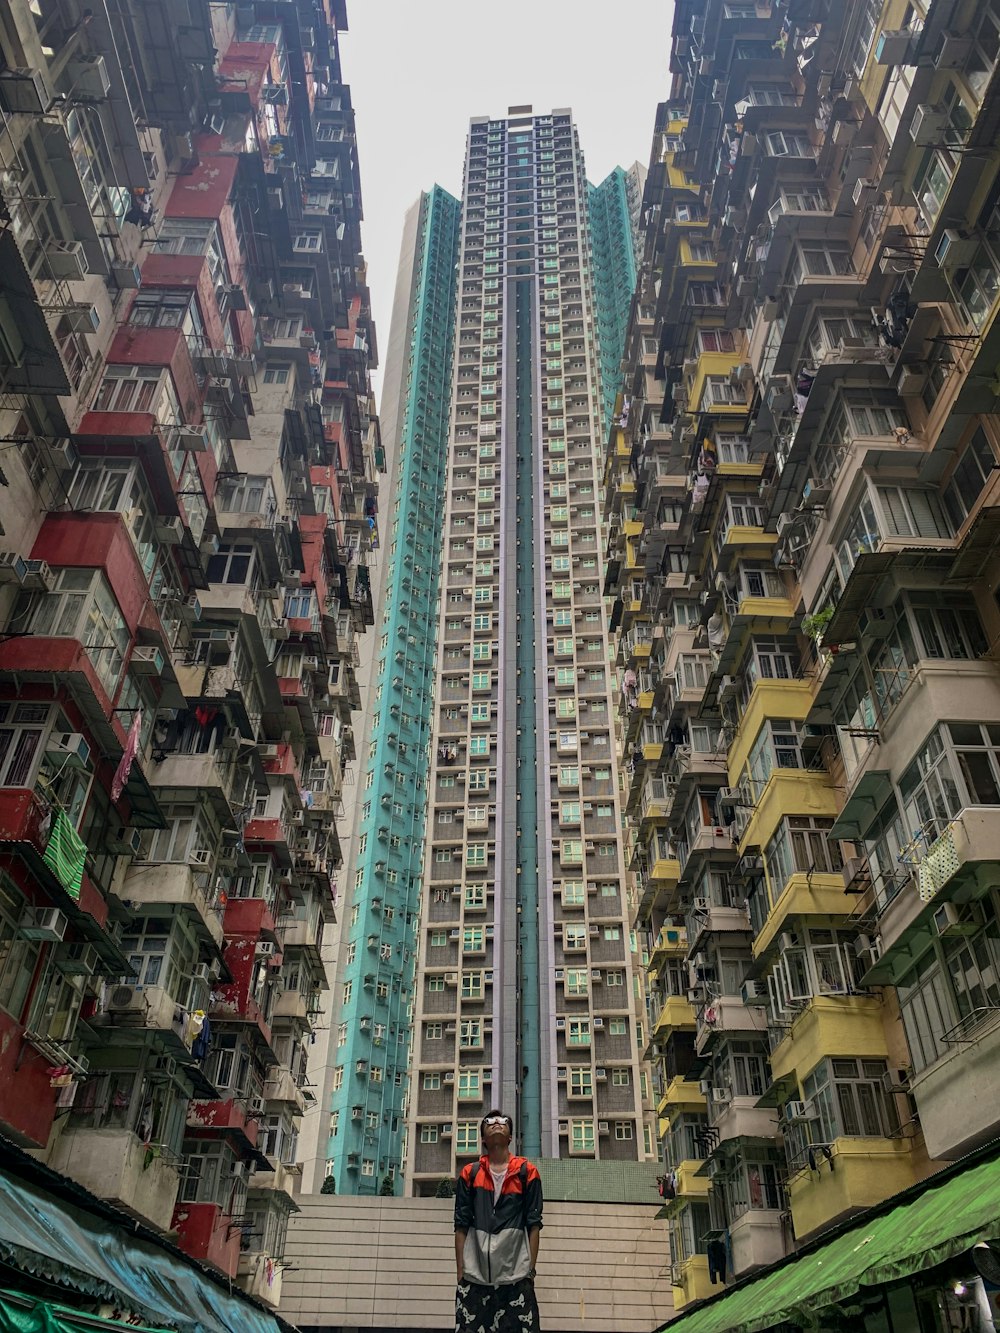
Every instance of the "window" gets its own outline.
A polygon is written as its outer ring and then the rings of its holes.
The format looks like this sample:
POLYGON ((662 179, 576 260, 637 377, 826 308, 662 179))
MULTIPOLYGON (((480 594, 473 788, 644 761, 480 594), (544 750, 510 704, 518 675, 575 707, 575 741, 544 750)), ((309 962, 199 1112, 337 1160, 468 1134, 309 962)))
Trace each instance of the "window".
POLYGON ((830 1143, 840 1136, 887 1138, 895 1134, 900 1126, 894 1098, 884 1091, 883 1081, 887 1068, 884 1060, 848 1059, 828 1059, 821 1062, 815 1071, 803 1081, 803 1093, 813 1104, 818 1119, 819 1142, 830 1143))
POLYGON ((570 1152, 575 1153, 593 1153, 595 1149, 595 1127, 593 1118, 573 1119, 570 1123, 570 1152))
POLYGON ((455 1133, 455 1140, 456 1152, 461 1155, 470 1154, 478 1154, 480 1146, 479 1127, 478 1123, 474 1121, 457 1122, 455 1133))
POLYGON ((627 1068, 612 1068, 611 1075, 612 1086, 626 1087, 630 1085, 631 1081, 630 1070, 627 1068))
POLYGON ((55 572, 55 587, 52 593, 20 593, 9 624, 19 632, 27 631, 34 635, 74 638, 81 642, 107 694, 113 699, 117 693, 131 636, 110 585, 100 571, 86 568, 65 568, 55 572))
POLYGON ((608 1024, 609 1035, 613 1037, 617 1036, 624 1037, 628 1035, 628 1027, 626 1019, 616 1018, 611 1018, 608 1024))
POLYGON ((441 1078, 440 1073, 434 1072, 424 1072, 422 1080, 422 1086, 425 1091, 431 1091, 440 1089, 441 1085, 441 1078))
POLYGON ((997 463, 996 457, 981 425, 976 430, 961 456, 943 492, 944 506, 956 531, 971 514, 997 463))
POLYGON ((443 975, 430 975, 427 979, 427 990, 431 993, 439 993, 445 991, 445 980, 443 975))
POLYGON ((570 1097, 591 1097, 593 1090, 593 1081, 592 1070, 588 1065, 581 1067, 571 1067, 568 1072, 568 1091, 570 1097))
POLYGON ((780 157, 815 158, 816 150, 806 135, 787 132, 770 132, 763 136, 767 153, 771 156, 780 157))
POLYGON ((933 840, 965 805, 1000 805, 1000 726, 993 724, 967 723, 949 723, 936 729, 901 777, 899 785, 906 820, 911 821, 913 830, 922 829, 926 838, 933 840))
POLYGON ((483 998, 484 988, 484 976, 482 971, 463 971, 461 985, 462 999, 478 1000, 483 998))
POLYGON ((587 997, 589 990, 589 970, 585 968, 568 968, 565 974, 565 992, 568 997, 573 998, 587 997))
POLYGON ((433 1022, 425 1025, 425 1040, 441 1040, 443 1033, 443 1025, 440 1023, 433 1022))
POLYGON ((482 1101, 481 1074, 480 1070, 460 1070, 458 1076, 458 1100, 477 1101, 482 1101))
POLYGON ((616 1141, 629 1141, 633 1139, 634 1131, 632 1122, 628 1121, 620 1121, 615 1123, 614 1129, 616 1141))
POLYGON ((422 1124, 420 1131, 420 1143, 438 1143, 438 1126, 435 1124, 422 1124))
POLYGON ((264 384, 270 384, 285 385, 292 374, 292 367, 290 363, 280 363, 272 362, 267 365, 264 374, 264 384))
POLYGON ((566 1021, 566 1041, 567 1047, 589 1047, 591 1043, 591 1028, 589 1019, 571 1019, 566 1021))

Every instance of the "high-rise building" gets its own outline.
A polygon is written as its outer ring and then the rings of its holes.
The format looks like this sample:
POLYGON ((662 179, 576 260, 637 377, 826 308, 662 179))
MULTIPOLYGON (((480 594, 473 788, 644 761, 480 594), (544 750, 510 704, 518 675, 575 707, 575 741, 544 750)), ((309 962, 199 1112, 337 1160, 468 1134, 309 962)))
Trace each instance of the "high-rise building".
POLYGON ((637 277, 636 257, 639 252, 639 230, 640 210, 647 170, 637 161, 627 170, 616 166, 600 185, 588 187, 588 206, 602 386, 604 405, 604 433, 606 438, 620 376, 620 359, 625 346, 626 330, 637 277))
MULTIPOLYGON (((602 591, 603 529, 600 495, 604 429, 598 308, 583 156, 569 110, 540 115, 518 106, 504 118, 472 121, 465 162, 441 547, 437 649, 407 1131, 407 1189, 427 1194, 479 1149, 479 1119, 493 1102, 511 1110, 521 1148, 534 1155, 636 1160, 650 1155, 653 1137, 643 1118, 642 1017, 627 920, 613 733, 614 694, 602 591)), ((608 248, 607 264, 632 264, 631 231, 621 214, 626 244, 608 248)), ((368 926, 359 921, 358 952, 365 951, 368 926)))
POLYGON ((432 718, 440 553, 444 509, 460 204, 437 186, 422 196, 406 216, 392 319, 392 329, 383 394, 383 435, 389 484, 385 489, 379 620, 371 645, 370 696, 365 702, 364 773, 357 790, 352 844, 346 867, 348 888, 333 998, 331 1037, 314 1081, 323 1088, 316 1170, 333 1177, 337 1193, 376 1193, 386 1177, 397 1178, 401 1165, 417 921, 420 909, 420 854, 424 841, 427 794, 427 757, 432 718))
POLYGON ((675 1302, 690 1302, 772 1261, 997 1135, 995 1085, 1000 1011, 996 823, 1000 802, 996 472, 999 454, 995 336, 1000 249, 996 155, 998 6, 797 3, 753 6, 682 0, 674 8, 671 97, 659 107, 643 209, 643 250, 620 391, 630 409, 611 433, 608 454, 609 590, 613 591, 617 660, 637 681, 621 712, 622 752, 644 739, 624 797, 637 923, 648 951, 649 1021, 668 1187, 675 1302))
POLYGON ((0 20, 0 424, 4 441, 0 484, 0 839, 4 864, 0 885, 0 1130, 272 1306, 279 1299, 284 1235, 298 1180, 295 1138, 310 1090, 306 1056, 326 985, 322 936, 333 924, 341 852, 337 818, 354 748, 356 638, 373 622, 369 562, 378 558, 380 442, 369 373, 377 358, 360 237, 361 199, 350 90, 342 80, 337 42, 347 20, 342 0, 211 5, 205 0, 168 0, 160 6, 13 2, 0 20))

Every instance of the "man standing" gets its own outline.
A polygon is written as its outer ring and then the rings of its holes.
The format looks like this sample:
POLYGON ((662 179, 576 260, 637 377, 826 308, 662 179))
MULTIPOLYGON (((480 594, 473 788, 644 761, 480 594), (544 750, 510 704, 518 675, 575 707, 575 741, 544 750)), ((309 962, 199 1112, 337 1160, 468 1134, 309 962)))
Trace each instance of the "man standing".
POLYGON ((529 1160, 509 1153, 514 1122, 500 1110, 490 1110, 481 1123, 481 1135, 484 1151, 478 1162, 467 1163, 458 1177, 455 1205, 455 1245, 457 1272, 456 1333, 539 1333, 540 1325, 534 1282, 542 1219, 542 1192, 539 1172, 529 1160))

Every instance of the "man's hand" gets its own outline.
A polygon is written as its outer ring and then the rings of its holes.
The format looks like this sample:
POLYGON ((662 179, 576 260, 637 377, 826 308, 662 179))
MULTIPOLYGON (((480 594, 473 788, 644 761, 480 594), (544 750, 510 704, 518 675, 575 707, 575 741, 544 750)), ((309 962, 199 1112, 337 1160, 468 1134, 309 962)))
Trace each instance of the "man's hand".
POLYGON ((455 1249, 457 1282, 461 1283, 464 1276, 464 1249, 467 1232, 463 1230, 455 1230, 455 1249))

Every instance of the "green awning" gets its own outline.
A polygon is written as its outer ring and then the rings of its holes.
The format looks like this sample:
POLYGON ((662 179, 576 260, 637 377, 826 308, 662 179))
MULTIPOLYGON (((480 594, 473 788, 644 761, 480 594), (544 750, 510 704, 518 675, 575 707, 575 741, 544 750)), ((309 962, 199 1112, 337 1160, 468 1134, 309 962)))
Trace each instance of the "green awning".
POLYGON ((828 1240, 814 1245, 692 1309, 662 1327, 672 1333, 756 1333, 783 1323, 814 1324, 817 1313, 862 1291, 901 1281, 968 1251, 975 1243, 1000 1236, 1000 1163, 994 1143, 989 1160, 975 1153, 975 1165, 944 1172, 904 1194, 894 1206, 882 1206, 828 1240))

